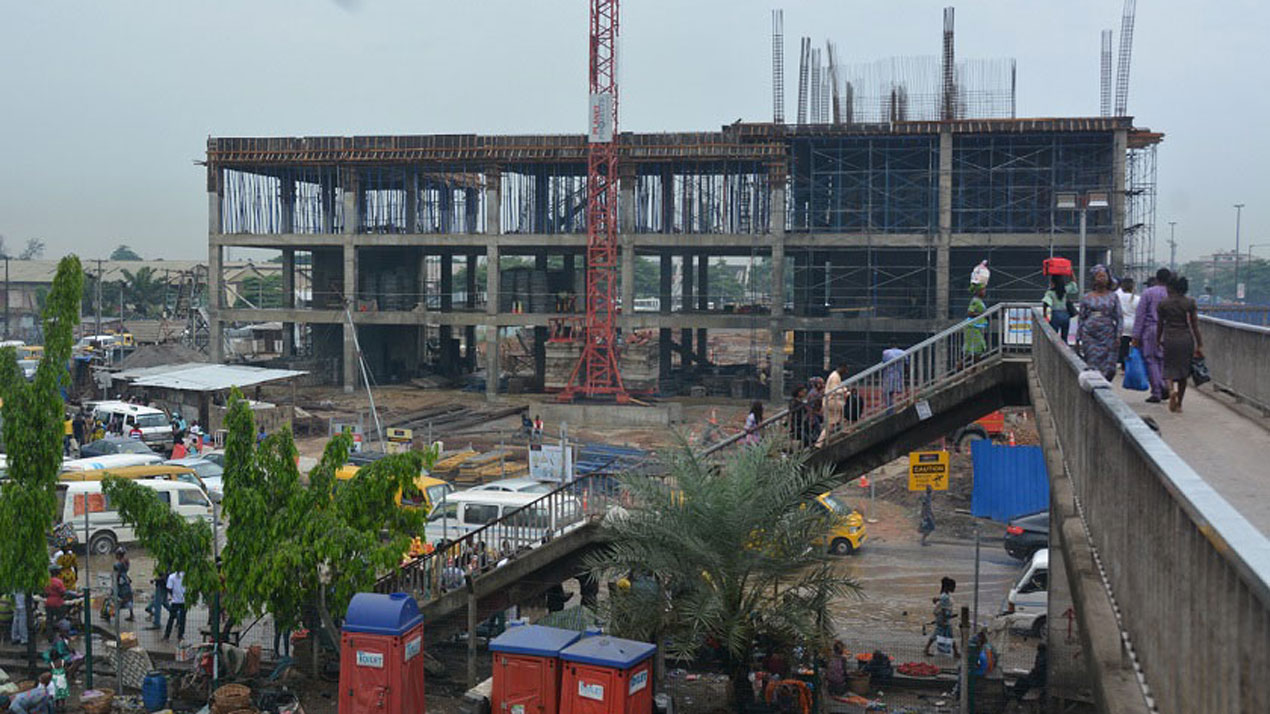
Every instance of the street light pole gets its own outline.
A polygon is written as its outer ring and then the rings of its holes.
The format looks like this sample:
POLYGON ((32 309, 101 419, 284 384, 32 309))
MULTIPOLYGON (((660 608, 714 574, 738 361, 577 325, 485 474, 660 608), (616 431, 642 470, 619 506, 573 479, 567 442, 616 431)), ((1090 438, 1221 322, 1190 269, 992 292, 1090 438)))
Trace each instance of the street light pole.
POLYGON ((1087 228, 1087 206, 1085 201, 1082 201, 1080 212, 1079 266, 1079 273, 1078 284, 1080 288, 1080 294, 1083 296, 1085 292, 1086 268, 1087 228))
POLYGON ((1241 214, 1244 203, 1234 204, 1236 211, 1235 253, 1234 285, 1236 301, 1239 299, 1240 257, 1240 236, 1241 214))
POLYGON ((1176 273, 1176 250, 1175 231, 1176 221, 1169 221, 1170 231, 1170 237, 1169 241, 1170 249, 1170 273, 1176 273))

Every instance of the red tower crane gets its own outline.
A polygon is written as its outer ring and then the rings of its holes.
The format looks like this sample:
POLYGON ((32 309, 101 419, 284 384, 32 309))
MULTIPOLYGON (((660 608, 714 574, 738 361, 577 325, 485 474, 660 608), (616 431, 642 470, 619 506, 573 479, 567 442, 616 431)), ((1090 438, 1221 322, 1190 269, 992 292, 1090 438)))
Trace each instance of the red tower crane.
POLYGON ((613 396, 619 404, 630 401, 620 375, 616 330, 616 299, 618 264, 617 223, 618 189, 617 161, 618 89, 616 74, 616 46, 619 27, 619 0, 590 0, 589 84, 590 96, 586 222, 587 228, 585 319, 582 332, 583 350, 559 399, 568 401, 580 396, 591 398, 613 396))

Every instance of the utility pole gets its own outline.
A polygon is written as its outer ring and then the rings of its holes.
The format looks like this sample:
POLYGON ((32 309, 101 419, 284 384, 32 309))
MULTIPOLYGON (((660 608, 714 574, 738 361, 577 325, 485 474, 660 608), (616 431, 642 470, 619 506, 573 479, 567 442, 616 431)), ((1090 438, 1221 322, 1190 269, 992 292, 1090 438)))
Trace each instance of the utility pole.
POLYGON ((1169 245, 1170 247, 1170 273, 1176 273, 1176 250, 1175 231, 1176 221, 1169 221, 1170 231, 1169 245))
POLYGON ((5 322, 4 329, 4 337, 6 341, 10 338, 10 299, 11 295, 10 291, 9 266, 10 259, 8 255, 4 255, 5 267, 5 290, 4 313, 5 322))
POLYGON ((95 334, 101 335, 102 309, 102 279, 103 275, 102 264, 102 259, 97 259, 96 301, 96 330, 95 334))
POLYGON ((1235 251, 1234 287, 1236 300, 1239 298, 1240 258, 1240 236, 1241 214, 1244 203, 1234 204, 1236 211, 1235 251))

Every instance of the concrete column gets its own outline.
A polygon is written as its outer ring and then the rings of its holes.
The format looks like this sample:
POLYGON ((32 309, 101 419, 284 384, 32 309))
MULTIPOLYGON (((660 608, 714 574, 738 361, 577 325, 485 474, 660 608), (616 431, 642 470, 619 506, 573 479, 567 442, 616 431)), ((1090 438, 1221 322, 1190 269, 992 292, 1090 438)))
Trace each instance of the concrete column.
POLYGON ((659 295, 659 312, 664 315, 670 314, 672 302, 673 264, 673 255, 668 251, 660 254, 659 295))
POLYGON ((786 170, 784 164, 769 169, 770 198, 771 202, 769 232, 772 236, 784 235, 786 223, 786 170))
POLYGON ((661 178, 661 215, 662 220, 661 233, 674 233, 674 175, 669 166, 663 170, 661 178))
POLYGON ((693 255, 690 253, 684 253, 681 274, 681 290, 682 304, 681 309, 684 311, 690 311, 695 308, 694 293, 694 268, 693 255))
POLYGON ((784 331, 778 327, 772 327, 769 331, 770 376, 769 383, 769 401, 778 402, 785 398, 785 386, 784 373, 785 363, 784 340, 784 331))
POLYGON ((470 234, 476 233, 479 222, 480 207, 479 204, 479 193, 476 189, 470 188, 464 189, 465 203, 464 201, 465 215, 464 232, 470 234))
POLYGON ((476 275, 478 266, 479 254, 471 253, 466 256, 465 288, 466 298, 465 307, 470 309, 475 308, 477 287, 476 275))
POLYGON ((452 233, 454 224, 453 187, 443 182, 439 187, 439 198, 438 207, 440 223, 439 229, 442 234, 452 233))
POLYGON ((498 340, 499 330, 498 325, 487 325, 486 330, 486 368, 487 372, 486 383, 486 399, 493 402, 497 397, 498 386, 500 373, 499 350, 499 344, 498 340))
POLYGON ((280 180, 280 194, 281 212, 280 231, 284 234, 294 234, 295 185, 295 181, 290 179, 280 180))
POLYGON ((952 225, 952 191, 953 137, 950 129, 940 132, 938 188, 938 233, 935 244, 936 258, 935 293, 935 318, 942 321, 950 318, 950 252, 952 225))
POLYGON ((770 313, 773 318, 780 318, 784 316, 785 290, 785 257, 784 234, 774 236, 770 265, 772 271, 771 278, 771 304, 770 313))
MULTIPOLYGON (((709 266, 709 255, 702 253, 697 255, 697 306, 700 311, 705 312, 709 310, 710 297, 708 272, 709 266)), ((706 328, 697 328, 696 343, 699 364, 709 363, 707 332, 706 328)))
POLYGON ((361 198, 360 178, 355 169, 346 167, 342 170, 343 194, 343 211, 344 215, 343 234, 354 234, 361 231, 361 211, 363 204, 361 198))
POLYGON ((500 275, 499 265, 500 257, 500 247, 492 242, 487 248, 486 258, 487 262, 487 306, 486 313, 495 316, 499 311, 499 297, 500 275))
POLYGON ((622 309, 626 315, 634 313, 635 287, 635 268, 636 256, 632 237, 627 233, 621 237, 621 276, 620 291, 622 309))
POLYGON ((1111 234, 1113 238, 1111 248, 1111 263, 1114 271, 1121 275, 1125 274, 1124 266, 1125 256, 1124 236, 1126 217, 1126 171, 1127 149, 1127 130, 1121 129, 1114 132, 1113 139, 1113 157, 1111 197, 1112 223, 1111 234))
MULTIPOLYGON (((208 213, 209 246, 208 277, 209 350, 212 361, 218 363, 224 360, 223 326, 218 315, 223 305, 222 292, 222 247, 216 242, 222 231, 222 186, 219 171, 214 174, 209 172, 208 213)), ((6 293, 6 306, 10 297, 6 293)))
POLYGON ((485 189, 486 233, 492 235, 501 234, 501 172, 497 169, 491 169, 485 173, 485 189))
POLYGON ((439 355, 439 368, 442 373, 449 376, 453 376, 459 373, 458 352, 454 343, 453 332, 453 325, 440 325, 438 329, 439 355))
POLYGON ((623 234, 633 234, 636 229, 636 220, 635 191, 637 180, 635 168, 632 164, 620 164, 618 213, 619 211, 619 232, 623 234))
POLYGON ((440 257, 440 289, 441 293, 440 300, 441 312, 448 312, 452 310, 453 306, 453 294, 454 290, 453 281, 453 255, 449 253, 443 253, 440 257))
POLYGON ((223 248, 216 242, 216 235, 213 233, 209 248, 208 292, 209 310, 209 351, 213 363, 223 362, 224 356, 223 331, 220 319, 220 311, 222 303, 222 256, 223 248))
POLYGON ((418 234, 419 175, 412 171, 406 180, 405 197, 405 222, 404 229, 407 234, 418 234))
MULTIPOLYGON (((286 248, 282 250, 281 278, 283 297, 282 306, 287 309, 295 309, 295 252, 293 248, 286 248)), ((295 356, 295 324, 291 322, 283 322, 283 355, 288 357, 295 356)))
POLYGON ((469 325, 464 328, 465 353, 463 356, 463 369, 469 372, 474 372, 476 368, 477 355, 476 346, 476 329, 474 325, 469 325))
MULTIPOLYGON (((351 315, 357 315, 357 301, 356 297, 357 275, 356 250, 352 238, 345 238, 343 248, 343 301, 351 315)), ((354 391, 357 383, 358 367, 354 332, 355 327, 350 327, 345 320, 343 347, 343 384, 345 393, 354 391)), ((344 207, 348 207, 348 194, 345 194, 346 202, 344 207)), ((346 230, 349 225, 346 212, 346 230)))
POLYGON ((659 379, 664 380, 668 379, 671 375, 672 359, 672 346, 673 338, 671 329, 663 328, 659 328, 659 379))

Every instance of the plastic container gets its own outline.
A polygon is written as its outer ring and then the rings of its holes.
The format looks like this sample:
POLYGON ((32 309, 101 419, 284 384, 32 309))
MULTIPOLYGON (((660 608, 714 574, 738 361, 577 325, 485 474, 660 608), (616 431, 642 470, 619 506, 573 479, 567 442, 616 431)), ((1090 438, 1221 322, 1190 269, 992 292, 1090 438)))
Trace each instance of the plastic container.
POLYGON ((142 700, 147 711, 156 712, 166 708, 168 697, 167 677, 162 673, 157 671, 150 671, 144 677, 142 683, 142 700))
POLYGON ((501 714, 554 714, 558 711, 561 677, 560 652, 574 643, 583 635, 579 632, 517 622, 512 622, 504 633, 490 641, 489 648, 493 657, 491 711, 501 714))
POLYGON ((560 695, 559 714, 652 714, 653 706, 651 683, 652 658, 656 650, 655 645, 602 635, 594 635, 580 640, 562 651, 560 655, 563 666, 560 695))

